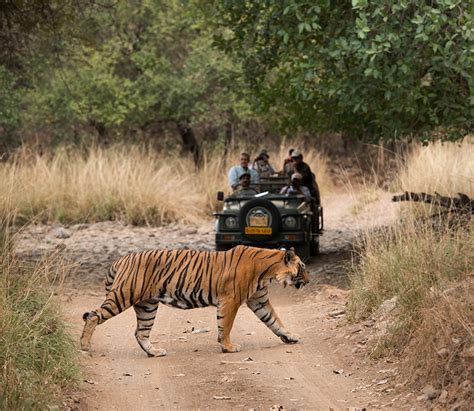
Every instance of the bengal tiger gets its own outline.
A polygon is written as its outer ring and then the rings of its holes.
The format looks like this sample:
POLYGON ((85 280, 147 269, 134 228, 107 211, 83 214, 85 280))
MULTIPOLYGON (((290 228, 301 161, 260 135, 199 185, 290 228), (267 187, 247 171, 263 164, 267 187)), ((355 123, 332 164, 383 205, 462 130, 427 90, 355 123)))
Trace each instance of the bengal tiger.
POLYGON ((245 302, 261 321, 285 343, 295 343, 299 341, 299 336, 287 331, 271 306, 268 295, 268 284, 273 278, 281 283, 299 288, 307 284, 309 280, 305 265, 293 250, 273 250, 242 246, 238 246, 228 251, 210 252, 191 250, 151 250, 133 253, 118 259, 111 265, 105 281, 106 297, 100 308, 82 315, 85 323, 81 339, 81 349, 88 352, 95 327, 132 306, 136 312, 137 324, 135 335, 139 345, 149 356, 165 356, 167 351, 152 346, 149 338, 159 303, 183 309, 211 306, 217 306, 218 341, 223 352, 240 352, 240 346, 230 342, 230 334, 236 314, 240 306, 245 302))

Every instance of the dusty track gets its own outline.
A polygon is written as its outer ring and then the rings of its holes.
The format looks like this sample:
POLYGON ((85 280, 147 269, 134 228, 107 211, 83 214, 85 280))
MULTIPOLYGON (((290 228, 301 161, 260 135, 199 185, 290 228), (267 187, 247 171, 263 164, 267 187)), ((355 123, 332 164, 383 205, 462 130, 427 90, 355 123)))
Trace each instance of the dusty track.
MULTIPOLYGON (((222 354, 216 341, 215 308, 185 311, 160 306, 151 340, 168 351, 168 356, 160 358, 147 358, 138 346, 133 336, 135 325, 134 311, 128 311, 98 328, 93 339, 93 349, 83 357, 86 371, 85 394, 81 400, 81 409, 143 409, 248 408, 267 409, 276 404, 286 408, 341 409, 366 403, 365 396, 350 391, 363 384, 364 378, 352 365, 346 349, 340 350, 340 344, 344 344, 344 338, 334 336, 335 320, 330 319, 326 313, 343 306, 345 293, 328 286, 319 296, 303 295, 294 290, 272 289, 273 302, 280 316, 290 329, 300 333, 303 342, 293 345, 285 345, 277 338, 244 306, 239 313, 233 331, 233 341, 242 344, 242 352, 233 354, 222 354), (186 333, 193 328, 210 328, 208 333, 196 334, 186 333), (343 369, 341 374, 334 373, 343 369)), ((78 332, 82 326, 81 313, 100 304, 102 297, 94 295, 74 296, 70 315, 78 332)))
MULTIPOLYGON (((381 377, 374 364, 368 364, 358 352, 358 343, 363 344, 358 330, 347 324, 343 315, 331 317, 330 313, 344 308, 347 292, 342 290, 348 285, 345 265, 348 261, 350 244, 360 229, 372 228, 390 223, 394 217, 394 207, 385 196, 369 204, 342 193, 329 198, 325 203, 326 231, 321 244, 322 254, 309 265, 312 283, 301 291, 273 287, 271 294, 272 303, 286 327, 302 336, 300 344, 285 345, 266 328, 245 305, 239 312, 232 333, 233 340, 242 345, 242 352, 233 354, 221 354, 217 339, 215 308, 184 311, 160 306, 151 338, 156 345, 166 349, 169 355, 161 358, 147 358, 134 339, 135 319, 134 312, 130 310, 98 327, 93 337, 91 352, 83 354, 84 376, 79 391, 70 407, 83 410, 185 409, 269 409, 274 405, 290 409, 345 409, 352 407, 391 405, 392 397, 384 392, 387 386, 378 387, 381 377), (191 334, 192 328, 208 328, 210 332, 191 334)), ((58 227, 39 226, 25 233, 18 252, 31 256, 37 248, 50 249, 61 243, 70 257, 76 262, 72 287, 63 297, 66 315, 78 340, 82 327, 82 313, 101 305, 103 293, 100 283, 105 273, 105 268, 116 256, 135 249, 161 247, 185 247, 205 249, 212 247, 212 221, 206 227, 189 231, 174 228, 154 229, 127 227, 111 224, 67 228, 69 238, 58 239, 58 227)))

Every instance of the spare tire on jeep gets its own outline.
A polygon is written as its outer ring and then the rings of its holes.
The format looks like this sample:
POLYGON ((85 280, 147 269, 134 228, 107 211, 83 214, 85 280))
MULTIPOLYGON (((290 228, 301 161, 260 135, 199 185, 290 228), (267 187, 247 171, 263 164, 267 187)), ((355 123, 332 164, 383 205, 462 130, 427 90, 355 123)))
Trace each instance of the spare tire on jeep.
POLYGON ((270 201, 258 198, 249 201, 241 208, 238 219, 241 232, 244 237, 256 241, 268 241, 274 238, 278 233, 280 229, 280 213, 277 207, 270 201))

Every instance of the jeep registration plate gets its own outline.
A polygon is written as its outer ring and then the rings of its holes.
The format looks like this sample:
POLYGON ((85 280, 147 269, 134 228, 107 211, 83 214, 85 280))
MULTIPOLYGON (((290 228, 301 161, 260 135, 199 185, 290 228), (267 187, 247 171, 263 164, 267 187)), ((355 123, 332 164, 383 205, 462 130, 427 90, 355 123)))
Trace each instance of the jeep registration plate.
POLYGON ((245 227, 245 234, 252 234, 271 235, 272 233, 272 228, 270 227, 245 227))

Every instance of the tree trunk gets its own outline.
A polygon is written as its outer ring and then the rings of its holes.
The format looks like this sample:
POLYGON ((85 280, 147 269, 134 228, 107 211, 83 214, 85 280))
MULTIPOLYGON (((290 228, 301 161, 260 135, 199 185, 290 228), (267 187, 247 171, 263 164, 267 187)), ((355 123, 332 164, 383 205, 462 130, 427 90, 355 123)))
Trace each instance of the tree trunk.
POLYGON ((377 175, 384 175, 385 171, 385 158, 384 143, 382 139, 380 139, 378 143, 378 150, 376 166, 377 168, 377 175))
POLYGON ((224 152, 224 157, 226 157, 230 151, 234 148, 234 127, 233 123, 229 121, 225 125, 225 138, 224 145, 225 143, 224 152))
POLYGON ((194 132, 187 120, 181 120, 177 122, 178 130, 180 134, 182 141, 184 150, 192 154, 195 165, 199 167, 200 159, 200 149, 194 132))
POLYGON ((103 146, 109 144, 109 141, 107 129, 103 123, 95 120, 91 120, 90 123, 95 129, 98 133, 99 145, 103 146))

